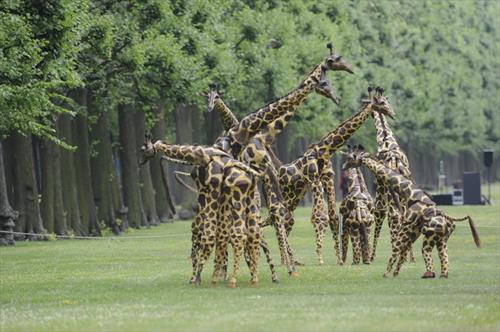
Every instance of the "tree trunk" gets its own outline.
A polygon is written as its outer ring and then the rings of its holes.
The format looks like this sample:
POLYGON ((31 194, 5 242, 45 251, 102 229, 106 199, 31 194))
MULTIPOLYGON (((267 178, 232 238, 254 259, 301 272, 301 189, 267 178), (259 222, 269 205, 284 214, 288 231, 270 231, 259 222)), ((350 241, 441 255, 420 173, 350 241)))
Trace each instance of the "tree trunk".
POLYGON ((136 144, 135 133, 134 112, 127 106, 123 105, 119 105, 118 109, 119 113, 119 124, 121 151, 121 175, 122 179, 124 200, 125 204, 128 208, 128 219, 130 226, 138 228, 147 223, 143 207, 141 193, 139 186, 138 153, 138 145, 136 144))
MULTIPOLYGON (((143 204, 145 214, 147 223, 143 226, 160 225, 160 220, 156 208, 155 192, 151 178, 150 163, 146 163, 139 168, 139 173, 141 193, 143 204)), ((136 139, 137 145, 144 140, 145 130, 145 116, 144 112, 140 111, 135 111, 135 127, 136 139)))
POLYGON ((291 161, 290 159, 289 148, 290 145, 289 138, 290 135, 289 126, 286 126, 282 132, 280 134, 277 139, 276 143, 278 155, 279 159, 284 163, 287 163, 291 161))
MULTIPOLYGON (((80 209, 78 198, 76 174, 74 164, 75 166, 75 154, 76 153, 59 148, 61 157, 61 168, 63 203, 65 214, 66 212, 68 227, 77 235, 87 235, 86 229, 82 225, 80 209)), ((61 115, 58 120, 59 124, 59 129, 61 137, 69 144, 74 145, 75 143, 72 136, 71 127, 71 119, 69 115, 61 115)))
MULTIPOLYGON (((166 170, 161 171, 163 166, 159 158, 155 158, 150 161, 151 176, 153 181, 153 186, 156 193, 155 197, 157 210, 161 222, 168 222, 172 220, 173 216, 173 211, 171 211, 170 207, 173 203, 171 199, 168 182, 168 178, 166 178, 167 182, 166 186, 161 180, 163 176, 162 172, 166 172, 166 170)), ((156 139, 164 140, 166 135, 164 114, 165 112, 163 103, 158 106, 155 110, 155 115, 158 120, 152 129, 152 136, 156 139)))
MULTIPOLYGON (((97 214, 91 182, 90 156, 89 139, 88 134, 89 128, 86 114, 79 113, 72 123, 74 135, 74 142, 77 147, 74 158, 75 163, 76 177, 79 204, 81 216, 82 224, 86 233, 96 235, 100 235, 100 230, 97 218, 97 214)), ((74 92, 73 97, 78 104, 86 107, 87 103, 87 89, 79 89, 74 92)))
MULTIPOLYGON (((5 175, 5 169, 3 159, 3 154, 2 143, 0 140, 0 230, 10 232, 14 231, 15 227, 15 223, 19 216, 18 212, 13 210, 9 202, 7 191, 7 187, 5 175)), ((13 234, 3 233, 0 236, 0 245, 15 245, 15 242, 13 234)))
MULTIPOLYGON (((192 144, 194 140, 193 137, 192 113, 193 107, 189 105, 181 104, 177 104, 174 110, 176 133, 176 144, 192 144)), ((177 184, 175 181, 172 181, 177 202, 180 202, 183 209, 190 211, 192 210, 192 204, 195 198, 193 194, 182 186, 177 184)), ((190 172, 192 168, 191 166, 176 165, 176 169, 179 170, 190 172)))
POLYGON ((19 221, 16 226, 16 230, 20 232, 35 233, 45 233, 40 212, 40 207, 38 199, 38 191, 35 177, 32 140, 32 135, 25 136, 15 133, 12 136, 14 168, 14 181, 15 185, 14 189, 15 197, 14 208, 20 212, 19 221))
POLYGON ((50 233, 54 233, 54 220, 55 212, 54 208, 55 198, 55 179, 56 175, 54 169, 54 152, 55 148, 53 143, 49 141, 42 141, 40 145, 42 164, 42 176, 41 183, 42 181, 41 192, 41 211, 45 229, 50 233))
POLYGON ((88 114, 97 118, 96 123, 91 126, 90 137, 93 149, 90 160, 91 170, 92 175, 91 180, 94 197, 94 201, 97 207, 97 217, 99 222, 103 222, 117 235, 120 231, 120 227, 119 223, 124 223, 117 221, 118 217, 118 211, 127 209, 120 206, 120 201, 117 174, 114 164, 110 135, 110 130, 107 116, 96 109, 93 93, 90 90, 87 95, 87 104, 88 114))
POLYGON ((63 188, 62 178, 61 159, 61 150, 59 147, 53 146, 53 161, 54 183, 54 229, 56 234, 63 235, 67 235, 68 233, 67 218, 64 207, 63 188))

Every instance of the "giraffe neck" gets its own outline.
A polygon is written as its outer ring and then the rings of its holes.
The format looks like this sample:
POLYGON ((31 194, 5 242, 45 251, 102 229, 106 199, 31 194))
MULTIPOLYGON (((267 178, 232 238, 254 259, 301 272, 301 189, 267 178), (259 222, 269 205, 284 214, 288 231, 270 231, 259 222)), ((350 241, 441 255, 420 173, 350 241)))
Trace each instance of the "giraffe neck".
POLYGON ((361 193, 361 186, 359 180, 360 180, 358 176, 358 168, 349 168, 347 172, 348 186, 348 190, 349 194, 353 195, 361 193))
POLYGON ((373 115, 375 125, 377 133, 376 138, 379 150, 384 149, 392 150, 395 149, 399 149, 399 146, 395 137, 390 127, 384 114, 378 112, 374 112, 373 115))
POLYGON ((411 176, 411 172, 409 168, 409 162, 407 156, 401 149, 390 127, 384 114, 378 112, 374 112, 373 115, 375 125, 377 132, 376 136, 378 148, 378 157, 390 163, 390 166, 400 171, 404 175, 408 177, 411 176))
POLYGON ((330 159, 332 154, 346 142, 362 125, 372 113, 373 109, 370 104, 361 109, 360 111, 343 122, 334 130, 329 133, 325 136, 317 143, 306 151, 304 155, 307 158, 310 153, 314 150, 319 152, 319 157, 325 159, 330 159))
POLYGON ((402 201, 409 202, 420 201, 429 205, 434 205, 434 203, 425 192, 418 188, 411 179, 403 175, 384 164, 383 162, 379 161, 372 157, 367 156, 362 158, 362 163, 374 174, 377 179, 387 185, 389 189, 397 193, 402 200, 402 201))
POLYGON ((265 127, 277 119, 283 116, 287 116, 286 122, 291 118, 297 109, 314 89, 321 77, 323 70, 323 64, 319 64, 314 69, 298 87, 283 97, 246 116, 240 121, 239 125, 230 130, 230 134, 233 138, 233 140, 243 145, 247 144, 249 140, 253 137, 265 127))
POLYGON ((210 153, 205 148, 201 146, 185 145, 175 145, 167 144, 160 141, 154 142, 154 147, 156 151, 161 153, 168 158, 173 161, 177 160, 184 164, 188 164, 200 166, 206 166, 210 161, 210 153))
POLYGON ((228 130, 237 125, 239 122, 235 115, 232 112, 222 99, 218 99, 215 103, 214 109, 220 114, 221 122, 223 126, 224 130, 228 130))

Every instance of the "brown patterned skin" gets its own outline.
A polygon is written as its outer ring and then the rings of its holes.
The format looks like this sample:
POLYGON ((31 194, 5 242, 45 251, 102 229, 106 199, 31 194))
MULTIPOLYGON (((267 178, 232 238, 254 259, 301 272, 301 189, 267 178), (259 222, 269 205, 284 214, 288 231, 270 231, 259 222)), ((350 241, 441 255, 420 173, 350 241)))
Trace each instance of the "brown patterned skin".
POLYGON ((362 257, 363 264, 370 264, 370 232, 374 219, 373 213, 374 207, 372 198, 368 190, 362 173, 359 168, 351 168, 347 170, 348 192, 344 198, 340 206, 339 211, 342 216, 342 262, 346 262, 349 237, 353 247, 353 265, 359 264, 362 257))
POLYGON ((435 204, 426 193, 417 187, 412 180, 387 166, 376 158, 358 149, 348 151, 347 158, 344 168, 357 167, 364 165, 381 181, 406 201, 406 213, 402 222, 396 233, 392 248, 392 254, 389 260, 384 276, 388 278, 396 261, 398 261, 392 275, 397 276, 412 244, 422 233, 424 237, 422 251, 426 269, 423 278, 431 278, 435 276, 432 258, 432 247, 437 247, 441 263, 441 278, 447 278, 449 272, 447 246, 447 242, 455 227, 454 221, 468 220, 476 246, 480 247, 480 240, 472 219, 468 216, 461 218, 454 218, 445 214, 437 208, 435 204))
MULTIPOLYGON (((198 166, 204 173, 199 175, 199 179, 204 185, 198 196, 198 202, 199 210, 194 225, 200 228, 193 232, 193 275, 191 282, 197 285, 201 284, 201 274, 205 263, 216 245, 218 251, 226 250, 228 244, 232 245, 234 253, 232 274, 228 284, 230 288, 236 287, 241 257, 246 245, 250 258, 251 284, 258 284, 257 269, 261 231, 256 222, 252 211, 249 207, 249 197, 253 195, 255 184, 254 176, 258 174, 246 165, 234 159, 228 154, 218 149, 211 147, 180 145, 170 145, 160 141, 153 143, 148 137, 142 149, 144 160, 149 159, 160 153, 174 161, 179 161, 198 166)), ((217 261, 212 280, 215 284, 218 279, 221 261, 217 261)))
MULTIPOLYGON (((396 192, 392 191, 381 181, 377 181, 377 186, 375 202, 375 227, 371 259, 373 261, 375 257, 377 244, 380 234, 383 222, 386 216, 388 217, 391 240, 392 244, 395 234, 405 213, 404 208, 405 204, 401 200, 399 196, 396 192)), ((407 155, 401 149, 390 127, 384 114, 377 113, 373 113, 374 121, 377 133, 376 138, 378 147, 377 154, 377 158, 382 161, 389 167, 409 178, 411 177, 407 155)), ((380 98, 385 99, 388 104, 390 102, 383 95, 383 89, 377 88, 375 94, 380 98)), ((410 247, 410 260, 414 262, 413 252, 410 247)))
MULTIPOLYGON (((323 243, 327 226, 331 229, 338 264, 342 264, 339 247, 338 230, 338 220, 336 213, 335 193, 333 183, 334 172, 331 161, 332 156, 361 126, 374 111, 386 113, 393 117, 392 107, 375 98, 365 101, 360 111, 343 122, 334 130, 326 135, 318 142, 310 146, 304 155, 288 164, 279 166, 279 181, 283 192, 284 204, 289 213, 285 223, 288 233, 291 232, 294 223, 293 212, 303 198, 307 190, 311 187, 313 194, 313 210, 311 220, 316 236, 316 250, 320 265, 324 264, 322 253, 323 243), (328 209, 324 199, 325 188, 328 195, 328 209)), ((265 224, 271 221, 267 220, 265 224)))

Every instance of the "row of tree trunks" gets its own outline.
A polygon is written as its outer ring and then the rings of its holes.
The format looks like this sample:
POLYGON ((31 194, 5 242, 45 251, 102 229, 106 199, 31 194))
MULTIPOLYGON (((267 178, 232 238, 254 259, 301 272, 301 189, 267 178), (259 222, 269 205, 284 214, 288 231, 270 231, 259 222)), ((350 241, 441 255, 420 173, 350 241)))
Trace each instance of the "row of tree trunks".
MULTIPOLYGON (((175 210, 165 177, 167 171, 158 158, 140 168, 138 163, 139 151, 145 132, 145 116, 143 112, 133 110, 129 105, 118 106, 118 120, 120 136, 120 168, 116 165, 108 116, 97 109, 92 91, 85 89, 76 89, 68 95, 81 107, 74 118, 64 113, 56 119, 57 135, 68 144, 77 147, 75 151, 66 150, 49 141, 36 140, 30 135, 11 134, 0 147, 0 230, 4 230, 41 234, 48 232, 62 235, 73 234, 81 236, 100 235, 103 224, 117 234, 130 226, 135 227, 155 225, 173 220, 175 210)), ((160 105, 155 112, 159 120, 153 128, 155 138, 165 139, 164 105, 160 105)), ((0 244, 14 243, 14 236, 0 233, 0 244)))

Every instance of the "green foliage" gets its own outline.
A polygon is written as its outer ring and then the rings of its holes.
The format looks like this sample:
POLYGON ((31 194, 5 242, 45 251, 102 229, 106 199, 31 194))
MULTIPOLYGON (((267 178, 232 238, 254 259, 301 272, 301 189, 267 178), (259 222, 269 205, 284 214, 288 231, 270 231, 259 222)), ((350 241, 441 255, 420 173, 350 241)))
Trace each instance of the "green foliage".
POLYGON ((66 146, 55 135, 54 125, 55 115, 61 113, 68 113, 66 109, 60 106, 60 100, 64 99, 63 95, 66 90, 80 84, 79 74, 75 69, 75 56, 78 51, 79 20, 76 14, 85 9, 85 1, 76 4, 71 1, 61 1, 53 0, 34 3, 26 1, 11 1, 3 2, 0 6, 0 44, 2 48, 0 54, 0 132, 5 134, 13 130, 23 133, 32 133, 52 140, 57 143, 66 146))
MULTIPOLYGON (((91 330, 120 331, 168 330, 183 331, 259 331, 271 329, 277 331, 406 331, 415 329, 429 331, 494 331, 499 327, 498 248, 499 234, 490 227, 497 227, 498 205, 473 207, 449 207, 445 211, 455 216, 470 214, 475 219, 483 244, 481 249, 475 248, 467 223, 459 223, 449 241, 450 279, 421 280, 420 276, 424 271, 424 263, 420 254, 421 238, 415 246, 416 264, 404 264, 399 278, 382 278, 390 249, 388 229, 384 225, 378 255, 374 263, 368 266, 336 266, 330 238, 325 244, 326 266, 318 266, 314 246, 314 232, 309 221, 311 209, 299 208, 296 214, 296 223, 290 239, 297 257, 307 265, 299 267, 300 276, 296 279, 288 278, 285 267, 277 265, 281 284, 271 284, 269 269, 262 254, 259 266, 260 285, 256 288, 249 285, 249 271, 242 261, 239 289, 228 289, 223 284, 212 288, 210 281, 213 265, 211 259, 203 273, 203 285, 197 288, 188 284, 192 264, 187 258, 190 251, 190 223, 181 222, 133 232, 130 236, 166 236, 147 239, 127 239, 128 233, 118 239, 72 240, 18 242, 15 248, 0 248, 2 267, 0 271, 0 312, 2 316, 0 327, 2 331, 87 331, 91 330)), ((279 262, 279 253, 273 229, 266 228, 266 238, 270 243, 273 259, 279 262)), ((439 261, 434 251, 435 264, 439 269, 439 261)), ((496 186, 497 198, 500 188, 496 186)))
MULTIPOLYGON (((328 0, 279 2, 234 0, 122 1, 91 0, 87 1, 51 0, 35 5, 29 2, 10 0, 0 6, 0 78, 1 108, 0 131, 14 130, 53 137, 53 115, 62 111, 55 96, 73 86, 82 84, 94 92, 99 110, 104 112, 115 111, 118 104, 128 104, 148 112, 162 102, 172 106, 178 103, 196 103, 204 108, 204 100, 198 95, 212 83, 218 83, 225 92, 225 100, 240 117, 295 88, 300 81, 327 53, 325 42, 332 40, 336 50, 354 66, 356 74, 328 73, 342 100, 340 108, 319 96, 311 97, 292 122, 291 138, 306 137, 316 140, 357 109, 368 85, 379 85, 385 88, 398 114, 395 130, 403 144, 411 143, 416 149, 423 149, 430 144, 435 145, 438 152, 454 152, 490 146, 499 148, 500 127, 495 125, 500 119, 495 109, 500 101, 498 90, 500 86, 498 48, 499 24, 495 16, 500 10, 499 1, 408 1, 358 1, 328 0)), ((367 126, 356 135, 356 139, 370 146, 374 146, 373 128, 367 126)))

